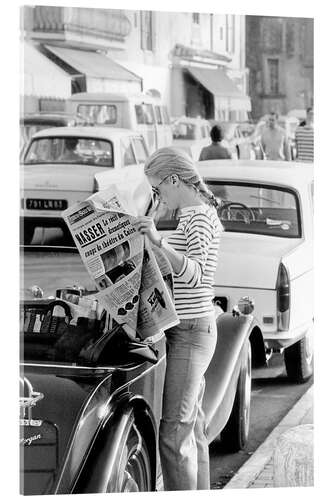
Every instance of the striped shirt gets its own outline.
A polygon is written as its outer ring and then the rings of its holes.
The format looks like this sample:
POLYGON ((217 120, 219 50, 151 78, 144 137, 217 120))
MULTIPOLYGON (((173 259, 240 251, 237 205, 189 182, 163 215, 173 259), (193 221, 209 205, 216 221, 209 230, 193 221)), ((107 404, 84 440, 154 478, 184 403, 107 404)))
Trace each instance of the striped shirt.
POLYGON ((180 319, 204 317, 214 312, 212 300, 214 296, 214 276, 217 264, 219 244, 222 227, 215 209, 211 206, 204 205, 181 208, 179 223, 174 233, 167 238, 168 243, 177 251, 185 256, 182 268, 178 274, 174 274, 174 286, 175 308, 180 319))
POLYGON ((311 127, 304 125, 306 126, 299 126, 296 130, 295 134, 295 138, 297 149, 297 160, 307 162, 314 162, 314 131, 313 127, 311 127))

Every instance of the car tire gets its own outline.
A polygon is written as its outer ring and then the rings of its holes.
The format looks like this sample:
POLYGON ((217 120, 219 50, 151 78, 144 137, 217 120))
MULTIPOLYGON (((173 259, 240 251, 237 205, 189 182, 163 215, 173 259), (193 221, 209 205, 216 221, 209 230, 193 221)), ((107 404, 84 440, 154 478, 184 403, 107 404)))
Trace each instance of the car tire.
POLYGON ((220 435, 221 443, 224 449, 231 452, 235 452, 244 449, 248 440, 250 417, 251 391, 251 345, 249 340, 247 340, 244 359, 243 359, 237 384, 237 388, 232 410, 228 421, 220 435))
POLYGON ((119 466, 116 481, 116 488, 112 487, 108 487, 106 492, 118 492, 151 491, 153 490, 153 484, 151 470, 151 461, 148 447, 143 435, 134 423, 130 428, 124 445, 119 455, 119 466))
POLYGON ((310 337, 311 333, 310 331, 307 335, 291 346, 285 349, 284 354, 284 360, 288 378, 292 382, 301 384, 306 382, 313 374, 313 352, 312 343, 310 337))

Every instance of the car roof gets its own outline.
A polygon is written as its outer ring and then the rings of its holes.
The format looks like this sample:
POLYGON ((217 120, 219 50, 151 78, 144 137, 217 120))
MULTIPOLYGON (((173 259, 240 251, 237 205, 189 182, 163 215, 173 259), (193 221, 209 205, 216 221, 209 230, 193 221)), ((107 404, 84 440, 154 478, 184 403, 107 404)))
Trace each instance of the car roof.
POLYGON ((297 187, 305 184, 309 184, 313 179, 313 164, 309 163, 257 160, 211 160, 207 161, 201 161, 197 163, 200 174, 205 178, 220 180, 225 180, 249 182, 257 182, 277 185, 289 187, 297 187))
POLYGON ((38 132, 32 136, 32 139, 36 138, 52 136, 62 136, 93 137, 97 137, 101 139, 107 139, 107 140, 129 136, 140 136, 140 134, 128 129, 103 126, 104 127, 92 126, 77 126, 75 127, 55 127, 43 130, 38 132))
POLYGON ((131 99, 137 100, 141 99, 144 101, 152 103, 160 100, 159 98, 149 95, 142 93, 136 93, 130 94, 120 93, 90 92, 83 92, 81 93, 77 93, 72 95, 69 99, 70 102, 76 101, 84 103, 88 103, 88 101, 94 101, 103 103, 108 105, 108 101, 127 101, 131 99))

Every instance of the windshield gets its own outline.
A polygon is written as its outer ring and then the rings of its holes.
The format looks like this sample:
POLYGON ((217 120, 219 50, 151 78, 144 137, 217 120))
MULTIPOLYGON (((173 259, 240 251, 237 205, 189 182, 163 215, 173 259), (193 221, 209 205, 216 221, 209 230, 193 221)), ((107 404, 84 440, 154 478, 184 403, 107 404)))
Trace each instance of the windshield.
MULTIPOLYGON (((258 184, 206 181, 212 191, 219 201, 218 214, 226 232, 247 233, 280 237, 295 238, 301 237, 301 224, 298 197, 293 191, 278 187, 258 184)), ((175 229, 178 222, 178 214, 169 210, 161 203, 154 215, 158 228, 167 230, 175 229)))
POLYGON ((102 167, 114 167, 113 146, 111 142, 106 140, 86 137, 53 136, 47 137, 37 138, 33 140, 25 156, 24 164, 28 165, 37 164, 75 164, 80 165, 84 164, 102 167))

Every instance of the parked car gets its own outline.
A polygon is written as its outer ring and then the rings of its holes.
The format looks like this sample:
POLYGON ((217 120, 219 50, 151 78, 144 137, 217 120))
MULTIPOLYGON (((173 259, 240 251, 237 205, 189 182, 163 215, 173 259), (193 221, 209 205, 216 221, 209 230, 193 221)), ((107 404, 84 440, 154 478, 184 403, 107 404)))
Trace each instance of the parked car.
POLYGON ((211 143, 210 134, 210 125, 208 121, 200 118, 181 117, 174 120, 172 124, 173 138, 173 146, 184 150, 196 161, 199 159, 200 153, 203 147, 207 146, 211 143))
MULTIPOLYGON (((290 116, 286 116, 282 115, 278 117, 277 124, 285 131, 289 144, 291 155, 291 159, 294 160, 296 159, 296 153, 295 132, 298 125, 299 121, 296 117, 290 116)), ((263 157, 263 152, 260 146, 260 139, 263 129, 266 125, 268 117, 268 115, 264 115, 258 122, 252 135, 251 140, 255 144, 256 158, 261 160, 263 157)))
POLYGON ((42 227, 51 226, 62 226, 64 223, 61 217, 61 212, 75 202, 86 199, 92 193, 106 186, 116 179, 121 180, 127 179, 130 174, 134 176, 140 174, 148 154, 146 144, 143 137, 139 134, 130 130, 101 127, 87 127, 62 127, 45 130, 34 135, 27 147, 23 158, 21 192, 21 217, 23 232, 23 240, 28 243, 32 240, 35 228, 42 223, 42 227), (71 143, 75 145, 73 150, 69 149, 71 143))
POLYGON ((255 159, 255 152, 253 147, 252 142, 248 134, 244 132, 244 125, 236 122, 222 122, 211 120, 211 125, 216 124, 221 126, 223 133, 223 139, 221 144, 228 149, 231 155, 232 159, 255 159))
MULTIPOLYGON (((63 246, 61 235, 49 239, 46 244, 32 245, 21 247, 22 302, 20 311, 25 311, 21 325, 21 392, 20 396, 21 492, 26 495, 142 491, 154 491, 161 486, 161 473, 157 441, 161 411, 166 357, 164 332, 158 332, 147 340, 129 338, 121 327, 111 330, 93 330, 94 340, 87 330, 76 332, 75 327, 58 333, 30 333, 26 320, 27 313, 46 314, 56 306, 63 305, 61 299, 54 300, 55 290, 72 284, 80 285, 84 294, 94 293, 95 289, 76 249, 67 244, 63 246), (57 342, 66 334, 72 348, 63 355, 57 351, 57 342)), ((218 337, 216 351, 206 374, 206 389, 204 399, 204 409, 207 419, 207 433, 209 441, 220 437, 226 449, 234 451, 244 448, 248 439, 251 395, 251 354, 249 334, 257 326, 253 316, 244 314, 243 304, 251 305, 249 301, 241 301, 237 310, 217 316, 218 337)), ((148 197, 140 197, 136 189, 140 203, 144 204, 148 197)))
MULTIPOLYGON (((241 295, 251 295, 255 303, 255 315, 259 325, 250 335, 254 361, 261 360, 273 351, 283 352, 286 369, 289 379, 295 382, 304 382, 312 375, 313 367, 313 298, 313 166, 300 163, 252 161, 212 160, 198 163, 198 169, 220 202, 218 211, 224 230, 221 241, 220 256, 215 281, 215 295, 225 311, 230 311, 235 298, 241 295)), ((177 215, 161 207, 156 216, 159 229, 170 231, 177 223, 177 215)))
POLYGON ((82 115, 78 114, 72 114, 58 111, 60 112, 48 112, 28 113, 23 115, 20 119, 20 150, 23 151, 24 147, 35 133, 41 130, 54 127, 73 126, 83 126, 92 124, 89 120, 82 115))
POLYGON ((66 109, 70 112, 82 114, 98 126, 115 127, 124 127, 142 135, 145 139, 150 154, 158 148, 171 145, 172 141, 172 134, 170 120, 168 113, 167 107, 162 103, 160 98, 150 93, 144 93, 132 95, 126 93, 84 92, 74 94, 66 101, 66 109))

